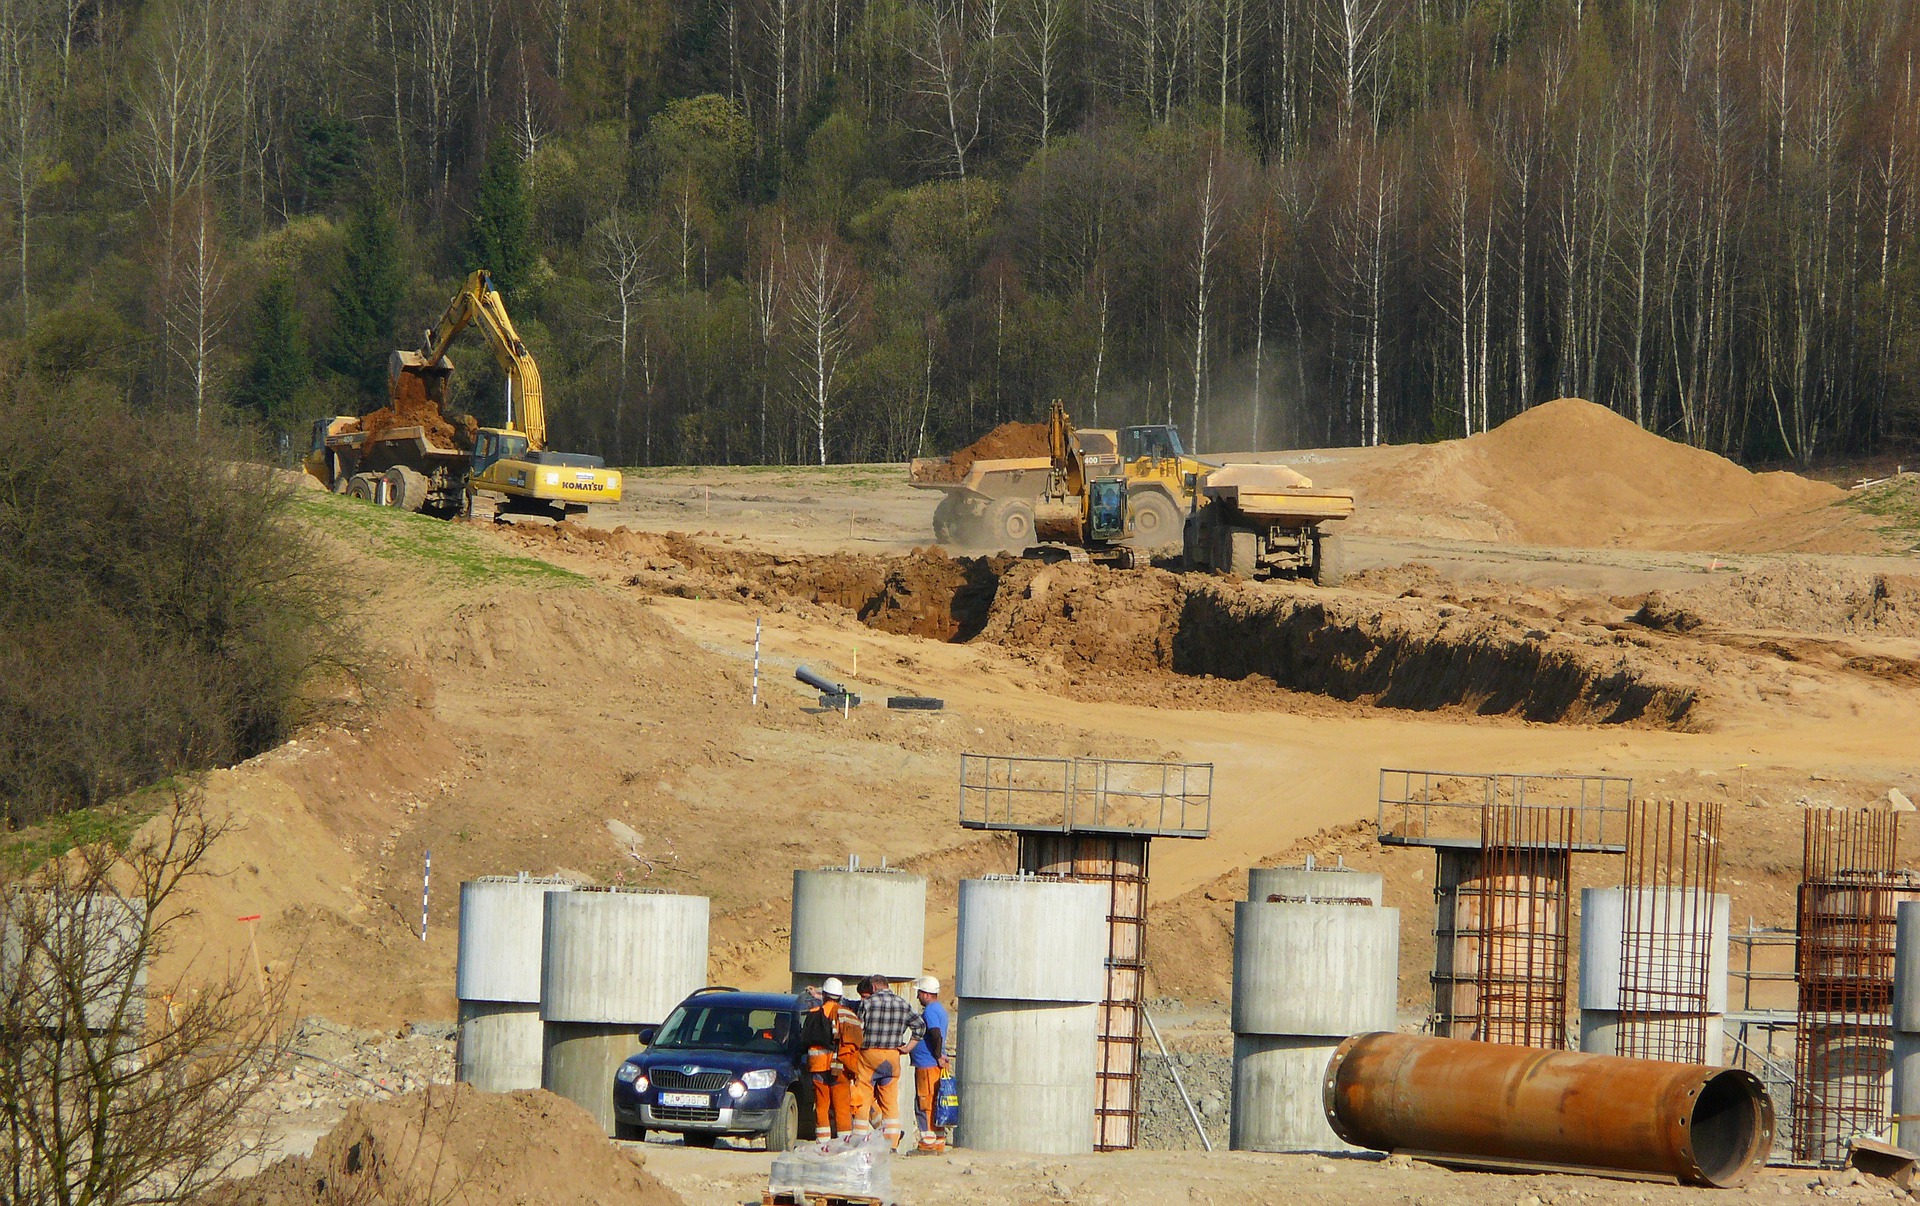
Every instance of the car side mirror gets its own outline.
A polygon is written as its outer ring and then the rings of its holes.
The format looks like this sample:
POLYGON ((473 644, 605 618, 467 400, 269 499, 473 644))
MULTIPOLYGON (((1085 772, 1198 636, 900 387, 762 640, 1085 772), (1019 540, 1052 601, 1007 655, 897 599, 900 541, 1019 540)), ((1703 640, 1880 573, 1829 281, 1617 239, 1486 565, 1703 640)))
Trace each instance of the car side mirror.
POLYGON ((647 1025, 640 1028, 637 1035, 639 1043, 644 1046, 651 1046, 657 1036, 659 1027, 655 1025, 647 1025))

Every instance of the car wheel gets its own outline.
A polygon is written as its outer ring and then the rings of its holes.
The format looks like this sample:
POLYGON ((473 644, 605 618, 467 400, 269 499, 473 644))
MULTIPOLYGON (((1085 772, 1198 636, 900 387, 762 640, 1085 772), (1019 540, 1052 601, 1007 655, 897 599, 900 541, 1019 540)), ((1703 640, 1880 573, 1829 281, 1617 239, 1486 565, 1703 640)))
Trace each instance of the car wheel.
POLYGON ((646 1129, 642 1126, 615 1120, 615 1139, 632 1142, 644 1142, 647 1134, 646 1129))
POLYGON ((712 1132, 697 1131, 683 1133, 683 1144, 688 1147, 701 1148, 712 1148, 716 1146, 719 1136, 712 1132))
POLYGON ((776 1113, 772 1124, 766 1134, 766 1147, 769 1152, 786 1152, 794 1146, 799 1124, 799 1112, 798 1101, 792 1093, 788 1093, 783 1100, 782 1106, 776 1113))

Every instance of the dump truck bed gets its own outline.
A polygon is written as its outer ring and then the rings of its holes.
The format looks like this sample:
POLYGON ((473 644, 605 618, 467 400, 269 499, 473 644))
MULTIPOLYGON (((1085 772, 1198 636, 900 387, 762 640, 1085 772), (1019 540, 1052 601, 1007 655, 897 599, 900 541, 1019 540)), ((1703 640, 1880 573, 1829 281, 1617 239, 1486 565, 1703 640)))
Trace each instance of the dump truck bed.
POLYGON ((1009 492, 994 487, 1023 481, 1029 473, 1048 474, 1054 466, 1049 456, 1019 458, 983 459, 972 462, 964 473, 953 473, 951 458, 916 458, 910 462, 908 484, 914 488, 942 490, 947 492, 964 491, 995 497, 1009 492))
POLYGON ((371 438, 364 432, 334 434, 326 437, 326 445, 331 448, 351 448, 368 457, 377 448, 396 455, 408 452, 423 458, 458 460, 467 460, 471 453, 455 449, 444 448, 428 440, 424 426, 412 425, 386 429, 376 438, 371 438))
POLYGON ((1342 520, 1353 515, 1354 501, 1352 492, 1314 486, 1308 478, 1282 465, 1227 465, 1210 472, 1199 485, 1204 497, 1230 505, 1249 520, 1284 527, 1307 527, 1317 523, 1342 520))

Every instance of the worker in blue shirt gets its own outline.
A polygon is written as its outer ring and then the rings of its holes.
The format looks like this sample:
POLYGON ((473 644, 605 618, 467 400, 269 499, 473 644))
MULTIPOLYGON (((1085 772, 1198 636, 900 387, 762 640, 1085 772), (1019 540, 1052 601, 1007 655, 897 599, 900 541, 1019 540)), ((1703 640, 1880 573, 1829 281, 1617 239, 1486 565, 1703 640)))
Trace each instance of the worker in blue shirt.
POLYGON ((915 1113, 920 1136, 919 1150, 928 1153, 945 1153, 945 1137, 932 1125, 939 1082, 950 1061, 945 1042, 950 1023, 947 1008, 939 1001, 940 981, 929 974, 916 981, 915 986, 926 1034, 911 1050, 910 1059, 915 1075, 915 1113))

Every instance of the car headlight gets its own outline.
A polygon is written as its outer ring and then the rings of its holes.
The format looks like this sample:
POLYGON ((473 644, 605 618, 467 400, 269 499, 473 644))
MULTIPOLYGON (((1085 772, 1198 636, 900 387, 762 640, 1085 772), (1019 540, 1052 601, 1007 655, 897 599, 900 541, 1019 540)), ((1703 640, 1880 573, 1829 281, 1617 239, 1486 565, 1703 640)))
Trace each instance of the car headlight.
POLYGON ((746 1090, 762 1090, 774 1087, 777 1079, 777 1073, 770 1069, 748 1071, 741 1079, 746 1090))
POLYGON ((746 1091, 745 1085, 740 1080, 736 1080, 729 1083, 726 1090, 729 1097, 734 1099, 738 1099, 742 1097, 746 1091))
POLYGON ((631 1063, 624 1063, 616 1073, 616 1080, 622 1083, 628 1083, 634 1085, 637 1090, 644 1090, 647 1086, 647 1081, 639 1066, 631 1063))

